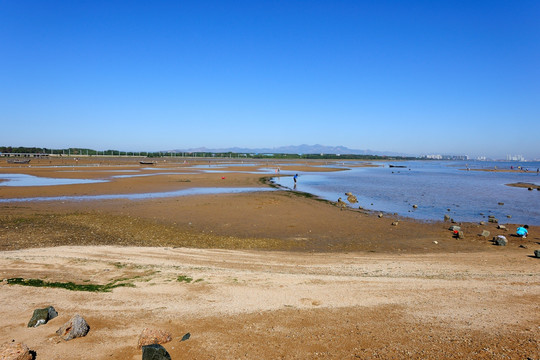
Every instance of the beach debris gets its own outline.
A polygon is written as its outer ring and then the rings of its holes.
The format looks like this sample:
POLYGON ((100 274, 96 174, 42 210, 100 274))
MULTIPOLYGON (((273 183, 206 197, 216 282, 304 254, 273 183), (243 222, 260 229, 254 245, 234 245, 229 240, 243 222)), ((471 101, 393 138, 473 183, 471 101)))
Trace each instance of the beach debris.
POLYGON ((437 245, 438 243, 439 242, 435 240, 435 241, 432 242, 437 245))
POLYGON ((90 329, 89 325, 87 323, 82 316, 76 314, 67 322, 59 328, 56 332, 61 338, 67 341, 78 337, 82 337, 86 336, 90 329))
POLYGON ((444 217, 444 221, 449 221, 450 220, 450 216, 447 214, 445 214, 444 217))
POLYGON ((499 225, 498 224, 497 229, 503 230, 507 230, 506 226, 504 225, 499 225))
POLYGON ((187 333, 181 338, 180 342, 185 341, 189 339, 190 339, 191 335, 189 332, 187 333))
POLYGON ((534 250, 534 253, 536 258, 540 258, 540 250, 534 250))
POLYGON ((358 201, 355 195, 354 195, 350 192, 345 193, 346 197, 347 195, 347 201, 348 199, 349 203, 354 204, 352 203, 357 203, 358 201))
POLYGON ((338 206, 342 209, 347 207, 347 204, 340 198, 342 197, 338 198, 337 202, 338 206))
POLYGON ((500 246, 506 246, 508 242, 505 236, 501 235, 496 235, 498 236, 494 237, 492 241, 493 241, 495 245, 500 246))
POLYGON ((453 226, 450 226, 449 230, 454 231, 460 231, 461 229, 461 227, 456 225, 451 225, 453 226))
POLYGON ((15 342, 11 342, 0 345, 0 359, 5 360, 32 360, 33 356, 30 351, 30 350, 26 344, 19 342, 15 342))
POLYGON ((26 326, 31 327, 37 327, 42 324, 45 324, 50 320, 58 316, 58 314, 54 308, 54 307, 50 306, 48 307, 34 310, 32 317, 26 326))
POLYGON ((157 344, 163 344, 171 341, 172 339, 171 335, 167 332, 159 329, 154 329, 144 328, 142 332, 139 337, 138 342, 137 348, 139 349, 146 345, 157 344))
POLYGON ((142 360, 171 360, 171 356, 170 355, 164 347, 158 344, 149 344, 151 345, 146 345, 142 347, 142 360))
POLYGON ((382 218, 383 216, 382 212, 381 214, 380 212, 378 215, 378 218, 382 218))
POLYGON ((418 205, 415 204, 411 206, 416 209, 417 207, 418 209, 418 205))
POLYGON ((485 230, 484 229, 480 235, 481 236, 485 237, 485 238, 489 237, 490 233, 489 231, 485 230))
POLYGON ((391 225, 393 226, 397 226, 399 222, 398 221, 394 221, 394 223, 393 221, 391 225))

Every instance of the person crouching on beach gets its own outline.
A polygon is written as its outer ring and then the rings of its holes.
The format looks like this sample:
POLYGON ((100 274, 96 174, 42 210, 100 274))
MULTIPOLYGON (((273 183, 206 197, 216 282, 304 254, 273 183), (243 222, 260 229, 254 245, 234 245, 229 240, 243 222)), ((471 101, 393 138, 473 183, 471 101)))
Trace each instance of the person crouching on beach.
POLYGON ((528 225, 524 225, 523 227, 518 227, 516 233, 517 235, 523 237, 521 238, 526 238, 528 234, 528 225))

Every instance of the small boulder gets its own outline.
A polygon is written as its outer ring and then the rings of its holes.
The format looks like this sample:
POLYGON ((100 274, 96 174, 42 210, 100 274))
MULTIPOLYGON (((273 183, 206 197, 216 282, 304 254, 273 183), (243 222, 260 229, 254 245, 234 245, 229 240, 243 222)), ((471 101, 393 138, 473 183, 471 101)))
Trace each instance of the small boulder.
POLYGON ((356 196, 349 192, 345 193, 345 194, 347 197, 347 199, 351 204, 356 203, 358 202, 356 196))
POLYGON ((454 231, 460 231, 461 229, 461 227, 456 225, 451 225, 453 226, 450 226, 449 230, 454 231))
POLYGON ((484 221, 480 221, 479 224, 480 225, 482 226, 486 224, 485 223, 484 221))
POLYGON ((485 230, 484 229, 480 235, 481 236, 485 237, 485 238, 489 237, 490 233, 489 231, 485 230))
POLYGON ((417 207, 418 209, 418 205, 415 204, 411 206, 416 209, 417 207))
POLYGON ((59 328, 56 332, 61 338, 67 341, 78 337, 82 337, 86 336, 90 329, 90 328, 86 321, 80 315, 76 314, 67 322, 59 328))
POLYGON ((501 230, 507 230, 506 226, 504 225, 498 225, 498 227, 497 228, 501 230))
POLYGON ((446 214, 444 216, 444 221, 449 221, 450 220, 450 216, 446 214))
POLYGON ((54 308, 54 307, 50 306, 42 309, 38 309, 34 310, 32 318, 30 320, 27 325, 29 327, 36 327, 42 324, 45 324, 50 320, 58 316, 58 314, 54 308))
POLYGON ((138 339, 138 343, 137 347, 140 348, 146 345, 157 344, 161 344, 166 343, 171 341, 172 339, 171 335, 167 332, 159 329, 154 329, 144 328, 138 339))
POLYGON ((383 216, 382 212, 381 214, 380 212, 378 215, 379 218, 382 218, 383 216))
POLYGON ((502 202, 498 202, 498 206, 499 205, 501 206, 505 204, 502 202))
POLYGON ((531 191, 534 189, 532 187, 528 187, 528 190, 531 191))
POLYGON ((506 215, 506 217, 510 219, 511 217, 512 219, 512 215, 506 215))
POLYGON ((494 218, 495 217, 490 217, 488 220, 488 222, 493 223, 498 223, 498 219, 494 218))
POLYGON ((146 345, 142 347, 142 360, 171 360, 171 356, 170 355, 164 347, 158 344, 152 344, 150 345, 146 345))
POLYGON ((493 238, 493 242, 498 246, 506 246, 508 242, 505 236, 499 235, 493 238))
POLYGON ((392 226, 397 226, 398 225, 398 221, 394 221, 393 223, 392 221, 392 226))
POLYGON ((534 253, 536 258, 540 258, 540 250, 535 250, 534 253))
POLYGON ((5 360, 32 360, 33 356, 29 350, 28 346, 23 343, 10 342, 0 345, 0 359, 5 360))

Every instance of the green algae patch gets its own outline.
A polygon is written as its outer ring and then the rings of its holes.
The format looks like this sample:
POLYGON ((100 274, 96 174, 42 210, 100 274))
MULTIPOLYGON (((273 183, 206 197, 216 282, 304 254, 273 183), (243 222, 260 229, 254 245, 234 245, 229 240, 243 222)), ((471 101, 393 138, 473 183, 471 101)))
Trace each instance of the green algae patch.
POLYGON ((37 287, 60 288, 72 291, 100 292, 111 292, 113 288, 124 287, 135 287, 135 285, 131 283, 120 282, 117 280, 110 283, 104 285, 96 284, 76 284, 72 282, 50 282, 39 279, 9 278, 11 279, 7 279, 7 284, 12 285, 17 285, 37 287))

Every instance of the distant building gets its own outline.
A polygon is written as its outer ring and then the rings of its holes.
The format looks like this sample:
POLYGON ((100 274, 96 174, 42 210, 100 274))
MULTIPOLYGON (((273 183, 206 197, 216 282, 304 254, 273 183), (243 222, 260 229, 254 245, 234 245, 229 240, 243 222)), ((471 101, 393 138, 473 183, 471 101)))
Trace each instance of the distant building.
POLYGON ((422 158, 436 160, 466 160, 470 159, 468 155, 445 155, 435 154, 431 154, 429 155, 425 155, 420 158, 422 158))
POLYGON ((507 161, 525 161, 525 158, 521 155, 507 155, 506 158, 507 161))

